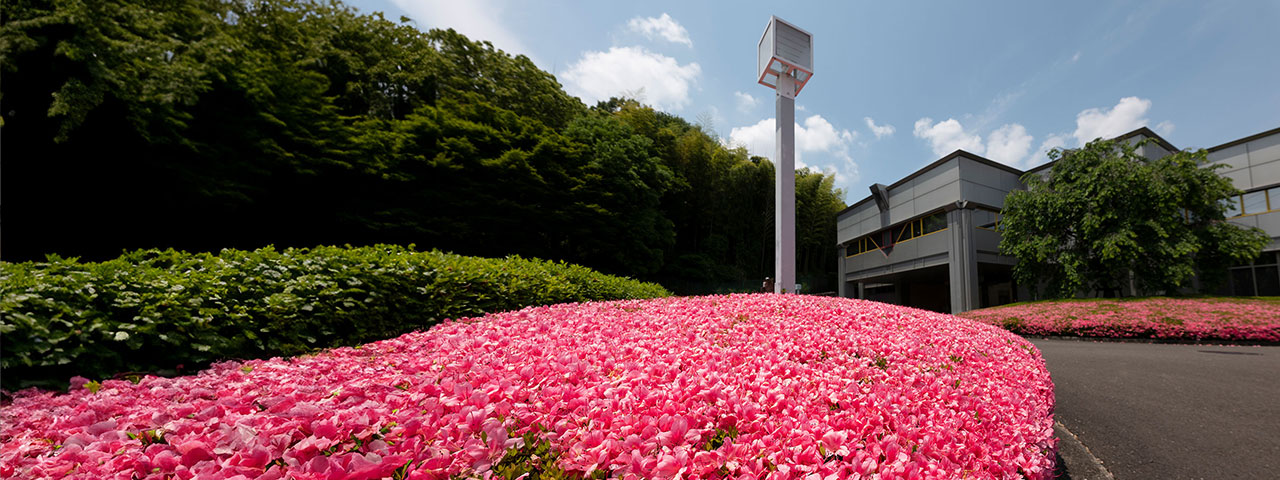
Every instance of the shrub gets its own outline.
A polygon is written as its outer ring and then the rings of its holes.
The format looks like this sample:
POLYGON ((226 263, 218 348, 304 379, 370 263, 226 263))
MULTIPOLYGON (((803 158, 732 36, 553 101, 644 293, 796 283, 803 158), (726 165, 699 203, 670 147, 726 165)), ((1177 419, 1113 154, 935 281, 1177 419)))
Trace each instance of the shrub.
POLYGON ((354 348, 341 348, 305 357, 218 364, 197 376, 141 379, 138 384, 113 379, 61 395, 27 389, 0 410, 1 476, 56 479, 70 472, 84 478, 401 478, 405 479, 528 478, 1049 478, 1054 471, 1053 385, 1043 360, 1032 343, 1000 329, 942 314, 860 300, 808 296, 763 294, 566 304, 489 315, 354 348))
POLYGON ((1110 299, 1058 300, 1008 305, 964 312, 958 316, 1002 327, 1012 332, 1024 335, 1054 335, 1119 338, 1150 338, 1183 341, 1234 341, 1280 343, 1280 303, 1276 299, 1258 298, 1182 298, 1148 297, 1144 298, 1110 299))
POLYGON ((270 247, 252 251, 224 250, 218 254, 192 254, 171 250, 140 250, 97 264, 53 257, 42 263, 0 263, 0 328, 4 388, 63 385, 71 375, 101 377, 124 372, 166 372, 198 368, 214 360, 296 355, 320 348, 363 343, 429 327, 444 319, 467 317, 528 306, 607 299, 645 298, 670 295, 659 285, 605 275, 577 265, 515 257, 492 259, 458 256, 437 251, 417 252, 405 247, 382 245, 367 247, 323 247, 278 251, 270 247))

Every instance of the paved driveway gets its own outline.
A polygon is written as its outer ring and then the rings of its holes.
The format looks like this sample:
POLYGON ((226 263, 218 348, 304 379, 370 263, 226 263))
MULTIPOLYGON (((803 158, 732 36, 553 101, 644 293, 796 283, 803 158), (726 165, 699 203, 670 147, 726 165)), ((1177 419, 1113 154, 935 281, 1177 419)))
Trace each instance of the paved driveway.
MULTIPOLYGON (((1205 346, 1051 340, 1032 340, 1044 356, 1056 387, 1056 418, 1118 479, 1173 479, 1280 478, 1280 347, 1205 346)), ((1096 475, 1071 475, 1075 479, 1096 475)))

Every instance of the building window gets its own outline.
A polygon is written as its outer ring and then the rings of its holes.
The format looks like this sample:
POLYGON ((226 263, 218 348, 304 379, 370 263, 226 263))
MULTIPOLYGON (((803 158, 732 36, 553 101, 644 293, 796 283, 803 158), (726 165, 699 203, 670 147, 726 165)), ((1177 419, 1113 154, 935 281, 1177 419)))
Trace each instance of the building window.
POLYGON ((1256 191, 1243 194, 1242 197, 1243 214, 1253 214, 1262 213, 1267 211, 1267 196, 1265 191, 1256 191))
POLYGON ((947 222, 945 213, 936 213, 923 219, 923 233, 925 235, 947 229, 947 222))
POLYGON ((854 240, 846 246, 846 257, 850 257, 875 250, 889 248, 896 244, 947 229, 946 212, 937 212, 894 227, 887 231, 873 233, 854 240))
POLYGON ((1221 201, 1226 205, 1226 211, 1225 216, 1228 218, 1234 217, 1242 215, 1239 198, 1238 196, 1234 196, 1221 201))
POLYGON ((850 257, 876 250, 878 246, 871 236, 865 236, 851 242, 846 248, 846 257, 850 257))
POLYGON ((1000 214, 994 211, 981 209, 977 209, 972 212, 973 223, 979 228, 997 231, 1001 231, 1000 218, 1000 214))
POLYGON ((917 219, 916 219, 892 229, 892 237, 895 244, 903 242, 945 229, 946 223, 945 212, 939 212, 917 219))
POLYGON ((1225 214, 1227 218, 1265 213, 1272 211, 1280 211, 1280 186, 1262 190, 1253 191, 1223 199, 1222 203, 1228 207, 1225 214))
POLYGON ((1258 259, 1251 263, 1238 265, 1230 269, 1229 284, 1223 293, 1240 296, 1275 296, 1280 295, 1280 252, 1272 251, 1266 251, 1258 259))

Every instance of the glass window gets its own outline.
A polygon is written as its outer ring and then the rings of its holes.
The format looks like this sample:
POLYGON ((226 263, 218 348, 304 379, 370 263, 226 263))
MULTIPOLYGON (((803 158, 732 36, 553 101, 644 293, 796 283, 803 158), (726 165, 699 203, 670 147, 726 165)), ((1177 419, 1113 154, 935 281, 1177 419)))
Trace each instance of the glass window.
POLYGON ((1229 218, 1241 215, 1239 200, 1239 197, 1235 196, 1221 200, 1226 206, 1226 211, 1225 216, 1229 218))
POLYGON ((973 223, 979 228, 996 229, 997 227, 999 217, 998 213, 986 210, 973 210, 973 223))
POLYGON ((1252 268, 1235 268, 1230 270, 1232 287, 1233 294, 1237 296, 1252 296, 1256 295, 1255 287, 1253 281, 1252 268))
POLYGON ((945 213, 936 213, 931 215, 923 220, 923 232, 926 234, 931 233, 945 229, 947 226, 945 213))
POLYGON ((869 242, 865 237, 853 241, 847 248, 846 252, 846 256, 851 256, 859 254, 864 253, 868 250, 866 246, 869 242))
POLYGON ((1255 214, 1267 211, 1266 196, 1264 191, 1255 191, 1243 195, 1243 214, 1255 214))
POLYGON ((1280 270, 1275 266, 1255 267, 1255 278, 1257 289, 1257 295, 1262 296, 1275 296, 1280 295, 1280 270))
POLYGON ((1274 187, 1267 190, 1269 199, 1269 210, 1280 210, 1280 187, 1274 187))

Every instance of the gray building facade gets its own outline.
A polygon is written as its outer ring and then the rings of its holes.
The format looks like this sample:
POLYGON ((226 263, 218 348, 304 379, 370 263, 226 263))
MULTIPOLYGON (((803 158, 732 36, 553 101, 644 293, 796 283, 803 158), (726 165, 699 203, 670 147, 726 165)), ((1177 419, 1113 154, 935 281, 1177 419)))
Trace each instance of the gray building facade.
MULTIPOLYGON (((1026 188, 1020 179, 1027 173, 1046 174, 1053 163, 1022 171, 959 149, 890 185, 874 184, 870 195, 837 214, 839 295, 954 313, 1029 299, 1029 291, 1016 285, 1011 276, 1015 258, 999 253, 999 214, 1009 191, 1026 188)), ((1227 165, 1218 171, 1245 193, 1234 200, 1238 210, 1228 213, 1231 222, 1263 228, 1273 239, 1255 264, 1233 268, 1229 284, 1219 293, 1241 295, 1280 295, 1280 184, 1280 128, 1207 149, 1210 162, 1227 165)), ((1154 140, 1140 147, 1138 153, 1153 160, 1179 150, 1145 126, 1117 138, 1135 143, 1145 139, 1154 140)))

